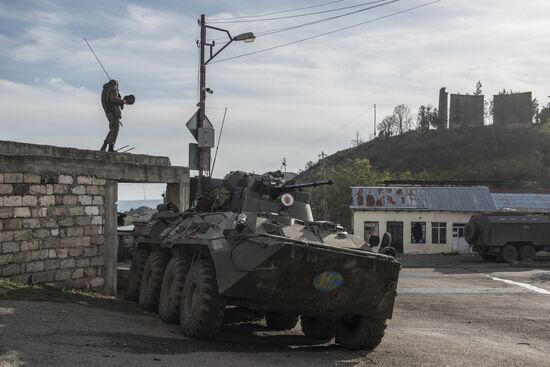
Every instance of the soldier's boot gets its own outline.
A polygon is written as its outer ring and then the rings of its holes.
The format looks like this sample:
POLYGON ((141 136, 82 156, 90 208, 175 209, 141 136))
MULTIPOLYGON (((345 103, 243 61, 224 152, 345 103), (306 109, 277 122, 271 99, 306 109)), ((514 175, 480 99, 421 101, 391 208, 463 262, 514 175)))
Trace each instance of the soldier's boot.
POLYGON ((109 144, 109 147, 108 152, 115 152, 114 148, 114 144, 109 144))
POLYGON ((100 150, 101 151, 106 151, 107 145, 108 145, 107 141, 104 141, 104 142, 100 150))

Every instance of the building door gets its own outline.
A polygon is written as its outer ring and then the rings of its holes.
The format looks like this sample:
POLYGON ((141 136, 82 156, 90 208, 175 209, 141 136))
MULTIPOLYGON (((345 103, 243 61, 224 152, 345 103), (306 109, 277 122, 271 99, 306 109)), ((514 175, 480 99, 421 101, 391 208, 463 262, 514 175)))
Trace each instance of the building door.
POLYGON ((465 239, 464 231, 465 225, 464 223, 453 223, 452 236, 453 236, 452 245, 452 251, 459 253, 469 253, 470 249, 469 245, 465 239))
POLYGON ((387 222, 387 232, 391 234, 392 239, 391 246, 395 248, 398 253, 403 253, 403 222, 387 222))

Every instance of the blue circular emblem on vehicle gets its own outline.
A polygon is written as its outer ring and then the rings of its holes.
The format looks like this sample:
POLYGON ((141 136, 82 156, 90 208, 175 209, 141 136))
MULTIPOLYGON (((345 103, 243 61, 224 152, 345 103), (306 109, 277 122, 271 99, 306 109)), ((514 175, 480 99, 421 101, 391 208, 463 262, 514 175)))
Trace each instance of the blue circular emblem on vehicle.
POLYGON ((343 276, 339 272, 329 271, 317 275, 313 280, 313 285, 317 290, 325 292, 333 290, 338 288, 342 286, 344 282, 343 276))

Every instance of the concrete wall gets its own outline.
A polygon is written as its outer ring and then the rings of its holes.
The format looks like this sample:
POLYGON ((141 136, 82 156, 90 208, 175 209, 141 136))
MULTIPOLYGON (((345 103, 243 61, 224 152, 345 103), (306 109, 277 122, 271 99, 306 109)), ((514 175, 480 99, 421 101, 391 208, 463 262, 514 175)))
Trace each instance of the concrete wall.
POLYGON ((531 91, 526 93, 520 93, 501 95, 494 95, 493 118, 493 123, 497 126, 505 126, 515 124, 528 124, 532 123, 533 115, 532 95, 531 91))
POLYGON ((184 210, 188 205, 189 187, 189 176, 187 168, 171 166, 168 158, 139 155, 111 153, 20 143, 0 141, 0 277, 20 282, 51 282, 59 285, 78 288, 88 287, 103 291, 108 294, 116 294, 118 240, 117 235, 117 200, 118 182, 167 183, 167 198, 184 210))
POLYGON ((461 128, 475 126, 484 126, 484 96, 451 94, 449 121, 449 128, 461 128))
POLYGON ((387 222, 403 222, 403 249, 405 254, 429 254, 450 253, 459 252, 466 253, 470 250, 466 245, 464 239, 453 238, 453 224, 464 224, 468 222, 473 213, 453 212, 401 211, 353 211, 353 222, 354 234, 364 239, 364 222, 379 222, 379 236, 386 232, 387 222), (426 243, 412 243, 411 238, 411 222, 426 222, 426 243), (443 222, 447 223, 446 238, 446 244, 437 244, 432 241, 432 222, 443 222))

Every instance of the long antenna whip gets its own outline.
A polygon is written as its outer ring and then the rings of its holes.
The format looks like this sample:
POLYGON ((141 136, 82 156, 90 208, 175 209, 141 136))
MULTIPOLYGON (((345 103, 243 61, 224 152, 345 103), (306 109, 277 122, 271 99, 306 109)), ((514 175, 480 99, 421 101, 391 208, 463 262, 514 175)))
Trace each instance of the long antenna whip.
POLYGON ((87 37, 83 37, 83 38, 85 41, 90 50, 98 62, 101 67, 108 78, 110 80, 112 80, 104 67, 94 51, 89 43, 86 38, 87 37))
POLYGON ((214 158, 211 170, 210 171, 210 177, 212 177, 212 175, 215 165, 219 147, 220 143, 226 116, 227 108, 226 106, 225 108, 222 123, 218 140, 217 144, 214 158))

